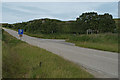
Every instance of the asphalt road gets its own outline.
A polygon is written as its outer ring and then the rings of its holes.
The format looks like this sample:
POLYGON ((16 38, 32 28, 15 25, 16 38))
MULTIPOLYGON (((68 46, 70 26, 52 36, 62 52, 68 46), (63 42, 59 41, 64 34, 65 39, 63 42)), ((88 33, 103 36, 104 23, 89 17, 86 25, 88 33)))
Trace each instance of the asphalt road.
MULTIPOLYGON (((44 39, 36 38, 25 35, 24 34, 22 40, 32 45, 37 46, 41 48, 43 48, 47 50, 63 57, 64 58, 76 63, 77 64, 81 66, 91 73, 96 77, 101 78, 118 78, 118 53, 116 53, 104 51, 97 50, 85 48, 74 46, 74 44, 69 43, 65 42, 65 40, 46 39, 44 39)), ((17 32, 9 29, 3 29, 6 31, 10 34, 19 39, 17 32)))

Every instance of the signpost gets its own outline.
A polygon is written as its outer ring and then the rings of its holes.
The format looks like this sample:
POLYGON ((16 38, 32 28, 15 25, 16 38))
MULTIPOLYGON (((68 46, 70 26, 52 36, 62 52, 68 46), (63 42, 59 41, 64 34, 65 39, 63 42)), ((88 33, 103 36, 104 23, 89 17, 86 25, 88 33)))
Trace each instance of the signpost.
POLYGON ((20 40, 23 34, 23 29, 18 29, 18 33, 20 38, 20 40))

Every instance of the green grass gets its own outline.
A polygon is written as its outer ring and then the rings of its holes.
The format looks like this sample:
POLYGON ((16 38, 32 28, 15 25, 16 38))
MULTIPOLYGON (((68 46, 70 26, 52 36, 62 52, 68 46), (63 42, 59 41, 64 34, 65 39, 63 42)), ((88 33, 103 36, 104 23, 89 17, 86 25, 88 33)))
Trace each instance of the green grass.
POLYGON ((118 52, 118 34, 116 33, 106 33, 102 34, 104 33, 99 34, 95 34, 87 35, 86 34, 80 35, 66 34, 30 34, 26 33, 27 35, 40 38, 51 39, 64 39, 68 42, 75 43, 76 47, 77 46, 88 48, 96 49, 106 51, 114 52, 118 52))
POLYGON ((2 49, 3 53, 3 78, 93 78, 93 75, 90 74, 83 69, 79 66, 78 65, 71 62, 62 58, 57 55, 40 48, 33 46, 30 45, 15 38, 10 35, 6 32, 3 31, 3 37, 2 41, 3 47, 2 49), (42 63, 41 68, 39 64, 41 61, 42 63))
POLYGON ((0 78, 2 78, 2 41, 0 39, 0 78))
POLYGON ((1 25, 0 26, 0 80, 2 77, 2 36, 1 25))
POLYGON ((81 35, 74 37, 73 37, 66 41, 70 42, 75 43, 77 46, 89 48, 97 49, 105 51, 118 52, 118 35, 116 34, 111 33, 108 33, 104 34, 99 34, 85 35, 81 35))
POLYGON ((0 28, 0 41, 2 38, 2 30, 0 28))

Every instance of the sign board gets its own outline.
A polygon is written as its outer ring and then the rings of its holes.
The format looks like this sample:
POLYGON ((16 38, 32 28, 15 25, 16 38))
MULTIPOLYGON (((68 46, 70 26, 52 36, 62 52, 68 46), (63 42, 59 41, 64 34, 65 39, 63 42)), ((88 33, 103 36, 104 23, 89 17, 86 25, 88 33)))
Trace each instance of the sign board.
POLYGON ((23 29, 18 29, 18 34, 21 35, 23 34, 23 29))

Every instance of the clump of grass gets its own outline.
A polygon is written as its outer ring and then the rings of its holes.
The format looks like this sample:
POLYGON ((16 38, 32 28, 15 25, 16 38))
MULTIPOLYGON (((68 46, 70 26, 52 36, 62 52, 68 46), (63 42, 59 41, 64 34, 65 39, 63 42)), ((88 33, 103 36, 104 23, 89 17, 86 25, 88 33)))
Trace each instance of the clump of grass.
POLYGON ((14 37, 10 36, 9 35, 8 33, 4 32, 3 35, 3 39, 1 40, 3 40, 2 44, 3 42, 2 51, 3 55, 2 56, 3 60, 2 61, 2 69, 3 73, 2 71, 3 75, 2 73, 3 78, 19 78, 23 76, 21 75, 24 75, 27 70, 27 67, 21 62, 23 62, 22 58, 17 52, 15 48, 14 49, 15 45, 19 44, 17 43, 22 43, 22 42, 18 40, 17 42, 16 39, 14 37))
POLYGON ((78 46, 83 47, 97 49, 106 51, 117 52, 118 52, 118 35, 116 34, 110 33, 106 33, 108 34, 99 34, 85 35, 80 35, 72 37, 68 40, 66 41, 74 43, 78 46))
POLYGON ((93 78, 93 75, 90 74, 84 70, 79 66, 58 56, 58 55, 52 53, 40 48, 33 46, 30 45, 24 42, 20 41, 8 34, 9 33, 4 32, 3 35, 4 36, 3 43, 3 78, 93 78), (42 62, 41 65, 40 67, 40 62, 42 62))

